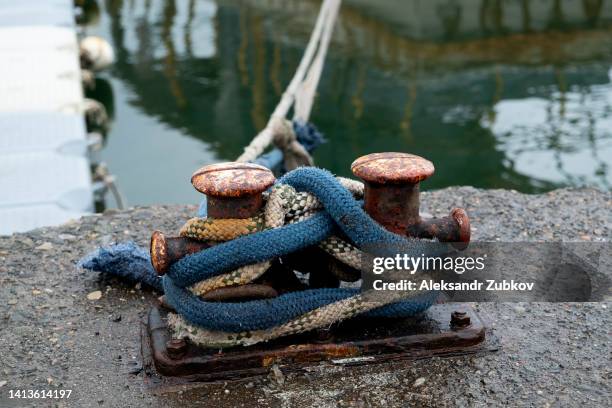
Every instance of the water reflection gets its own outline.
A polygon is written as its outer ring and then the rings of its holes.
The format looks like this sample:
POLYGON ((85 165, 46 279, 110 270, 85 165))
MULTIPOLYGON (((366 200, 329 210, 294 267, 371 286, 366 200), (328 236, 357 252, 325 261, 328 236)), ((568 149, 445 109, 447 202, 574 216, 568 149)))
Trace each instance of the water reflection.
MULTIPOLYGON (((520 173, 537 174, 539 179, 555 183, 587 184, 594 181, 609 190, 611 183, 608 163, 612 157, 612 139, 610 135, 612 128, 612 84, 581 87, 576 86, 570 91, 553 91, 547 99, 536 97, 501 101, 494 106, 495 114, 493 120, 483 116, 482 125, 490 128, 497 138, 499 150, 505 153, 509 167, 520 173)), ((608 77, 612 80, 612 69, 608 77)))
MULTIPOLYGON (((345 0, 313 113, 313 121, 325 132, 331 142, 320 148, 315 157, 318 164, 345 176, 354 157, 374 151, 409 151, 426 156, 437 164, 437 173, 426 188, 461 184, 535 192, 562 186, 592 184, 609 189, 612 177, 607 163, 612 159, 611 113, 612 5, 610 1, 444 0, 431 1, 345 0)), ((164 157, 166 168, 181 172, 210 161, 233 159, 264 124, 298 63, 320 2, 305 0, 196 1, 162 0, 127 1, 107 0, 96 31, 112 41, 118 58, 110 79, 115 82, 117 119, 109 140, 107 159, 123 185, 134 186, 149 182, 145 198, 128 187, 129 203, 193 201, 194 197, 177 191, 191 173, 166 175, 167 186, 155 179, 132 181, 133 166, 113 159, 124 143, 141 150, 142 167, 160 167, 145 157, 158 147, 144 136, 137 143, 121 132, 138 130, 137 121, 148 117, 163 124, 156 131, 171 147, 164 157), (195 139, 201 148, 176 136, 177 132, 195 139), (122 109, 132 112, 122 118, 122 109)))

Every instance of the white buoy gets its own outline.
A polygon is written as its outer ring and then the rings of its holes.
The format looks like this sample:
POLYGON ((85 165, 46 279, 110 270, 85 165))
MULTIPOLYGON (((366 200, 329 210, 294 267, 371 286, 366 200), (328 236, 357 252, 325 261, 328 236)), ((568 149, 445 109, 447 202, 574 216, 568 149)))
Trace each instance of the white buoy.
POLYGON ((80 54, 81 68, 96 71, 104 69, 111 65, 114 61, 114 51, 111 45, 103 38, 95 36, 88 36, 80 41, 80 54))

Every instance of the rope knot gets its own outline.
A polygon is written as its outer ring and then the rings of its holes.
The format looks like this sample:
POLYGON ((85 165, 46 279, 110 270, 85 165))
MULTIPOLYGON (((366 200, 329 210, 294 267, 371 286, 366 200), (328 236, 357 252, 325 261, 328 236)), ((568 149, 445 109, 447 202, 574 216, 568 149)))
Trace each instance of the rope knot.
POLYGON ((278 117, 273 117, 270 124, 270 128, 272 135, 272 140, 275 146, 283 152, 285 170, 289 171, 301 166, 314 166, 314 161, 304 146, 298 141, 291 122, 286 119, 278 117))

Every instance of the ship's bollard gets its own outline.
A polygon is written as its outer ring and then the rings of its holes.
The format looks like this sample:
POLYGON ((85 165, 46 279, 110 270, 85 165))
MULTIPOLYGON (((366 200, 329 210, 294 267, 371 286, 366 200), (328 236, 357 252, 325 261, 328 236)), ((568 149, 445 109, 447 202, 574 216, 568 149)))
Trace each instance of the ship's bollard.
POLYGON ((351 168, 354 175, 362 179, 365 185, 364 198, 364 209, 369 215, 389 231, 407 236, 430 239, 435 238, 443 242, 449 242, 460 248, 464 248, 470 242, 470 225, 468 215, 463 209, 457 208, 453 209, 449 216, 441 218, 422 219, 419 212, 420 202, 420 194, 419 183, 434 174, 434 165, 429 161, 421 157, 406 153, 374 153, 359 158, 352 163, 351 168))
POLYGON ((192 176, 191 181, 195 189, 207 195, 207 208, 208 216, 215 218, 246 218, 257 215, 263 205, 263 198, 262 193, 274 183, 275 178, 272 172, 265 167, 256 164, 248 163, 229 162, 205 166, 196 171, 192 176))
MULTIPOLYGON (((207 208, 208 216, 215 218, 246 218, 256 215, 261 209, 263 205, 262 193, 274 183, 275 177, 269 169, 255 164, 229 162, 205 166, 197 170, 192 176, 191 181, 196 190, 205 194, 207 198, 207 208)), ((214 242, 199 241, 184 237, 168 237, 156 230, 152 235, 150 248, 152 263, 159 275, 164 275, 169 266, 183 257, 214 245, 214 242)))
MULTIPOLYGON (((376 153, 360 157, 350 166, 355 175, 364 180, 365 185, 364 208, 370 216, 391 232, 414 237, 431 239, 435 238, 443 242, 450 242, 461 248, 465 247, 470 240, 470 223, 466 212, 460 208, 453 209, 449 216, 440 218, 422 219, 419 212, 420 200, 419 182, 434 174, 434 166, 430 161, 415 155, 404 153, 376 153)), ((211 218, 246 218, 256 215, 263 206, 263 192, 275 182, 274 174, 268 169, 257 164, 230 162, 205 166, 194 172, 191 181, 195 188, 207 196, 207 212, 211 218)), ((171 264, 185 256, 207 248, 215 244, 214 242, 199 241, 184 237, 168 237, 156 230, 151 237, 151 257, 153 265, 159 275, 163 275, 171 264)))

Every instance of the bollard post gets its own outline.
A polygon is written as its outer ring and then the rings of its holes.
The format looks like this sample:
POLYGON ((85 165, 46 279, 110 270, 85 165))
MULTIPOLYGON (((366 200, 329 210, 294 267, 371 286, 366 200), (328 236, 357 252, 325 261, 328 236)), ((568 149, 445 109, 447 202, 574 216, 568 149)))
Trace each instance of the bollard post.
POLYGON ((260 165, 249 163, 228 162, 205 166, 196 171, 192 176, 191 181, 196 190, 203 193, 207 196, 207 208, 208 216, 215 218, 246 218, 256 215, 261 209, 263 205, 263 192, 273 184, 275 180, 273 173, 268 169, 260 165))
MULTIPOLYGON (((192 175, 191 181, 195 189, 207 195, 207 202, 208 216, 215 218, 246 218, 256 215, 261 209, 263 205, 262 193, 275 182, 275 177, 269 169, 259 165, 248 163, 237 163, 230 162, 205 166, 199 169, 192 175)), ((152 264, 159 275, 164 275, 170 265, 187 255, 200 251, 215 244, 211 242, 200 241, 184 237, 167 237, 159 231, 155 231, 151 238, 150 249, 152 264)))
POLYGON ((420 190, 419 183, 432 175, 435 169, 433 163, 419 156, 406 153, 374 153, 356 159, 351 166, 352 173, 363 180, 365 185, 364 198, 364 209, 369 215, 384 227, 390 231, 398 234, 421 238, 436 238, 443 242, 450 242, 463 249, 470 240, 470 225, 468 215, 463 209, 457 208, 453 209, 448 217, 423 220, 419 214, 420 201, 420 190))

